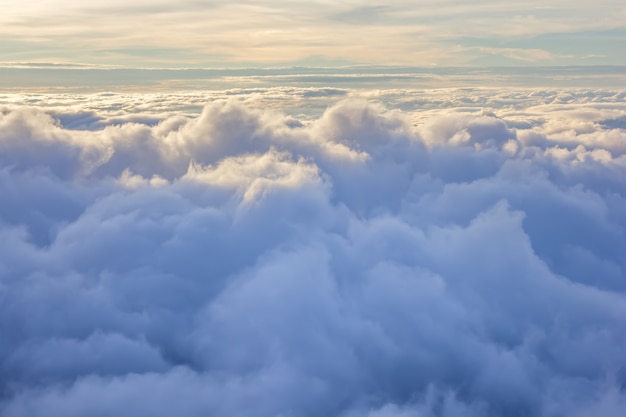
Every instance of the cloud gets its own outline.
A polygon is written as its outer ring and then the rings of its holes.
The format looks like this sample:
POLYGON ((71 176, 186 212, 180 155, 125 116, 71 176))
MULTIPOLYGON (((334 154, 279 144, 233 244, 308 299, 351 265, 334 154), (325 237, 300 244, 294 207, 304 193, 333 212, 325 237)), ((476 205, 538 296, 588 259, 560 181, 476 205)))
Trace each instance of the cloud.
MULTIPOLYGON (((151 112, 133 96, 91 96, 81 108, 70 95, 52 107, 20 107, 6 102, 0 116, 0 363, 0 414, 8 416, 172 415, 401 416, 620 415, 624 405, 626 312, 626 200, 624 151, 620 92, 573 90, 567 99, 557 91, 444 90, 367 92, 373 103, 352 97, 331 105, 322 115, 300 119, 263 106, 249 96, 208 102, 197 114, 182 109, 183 96, 162 97, 163 105, 151 112), (390 109, 380 101, 403 107, 406 111, 390 109)), ((275 99, 292 104, 301 99, 284 89, 275 99)))
POLYGON ((540 49, 532 49, 510 48, 492 48, 482 47, 477 49, 483 53, 495 55, 501 55, 514 60, 533 62, 551 59, 553 57, 550 52, 540 49))
POLYGON ((7 64, 25 67, 94 64, 151 67, 237 67, 252 63, 261 67, 269 65, 333 65, 368 64, 372 65, 467 66, 492 53, 523 62, 540 62, 551 65, 578 65, 581 57, 594 56, 596 63, 606 65, 624 65, 621 49, 624 11, 622 3, 613 0, 603 0, 570 8, 569 2, 553 0, 547 8, 542 1, 510 2, 478 1, 474 2, 448 1, 436 5, 422 0, 409 2, 398 0, 364 5, 355 1, 314 1, 303 3, 272 1, 247 1, 239 2, 182 0, 176 3, 169 1, 127 3, 119 0, 93 1, 88 4, 64 0, 34 1, 27 6, 14 0, 8 0, 0 21, 0 35, 6 40, 2 47, 7 64))

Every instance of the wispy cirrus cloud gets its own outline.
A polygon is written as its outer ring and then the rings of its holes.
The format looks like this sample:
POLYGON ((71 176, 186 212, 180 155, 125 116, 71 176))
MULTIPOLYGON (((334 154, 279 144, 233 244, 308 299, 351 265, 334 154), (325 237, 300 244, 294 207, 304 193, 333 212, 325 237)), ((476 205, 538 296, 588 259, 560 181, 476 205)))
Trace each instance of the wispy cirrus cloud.
MULTIPOLYGON (((395 1, 365 6, 357 2, 318 1, 304 4, 284 1, 204 2, 191 1, 150 3, 136 2, 131 6, 121 2, 92 2, 88 4, 54 0, 25 5, 10 1, 0 21, 0 35, 9 40, 3 47, 3 54, 11 60, 55 60, 138 66, 220 66, 306 64, 310 65, 373 64, 416 65, 470 65, 481 55, 465 41, 471 38, 482 47, 494 48, 493 41, 527 41, 526 50, 543 49, 538 37, 548 34, 575 35, 580 32, 623 30, 624 7, 619 1, 603 0, 592 5, 573 5, 569 2, 552 2, 548 8, 541 2, 501 2, 483 1, 470 4, 455 1, 432 3, 395 1)), ((580 57, 604 48, 609 57, 598 59, 599 63, 625 64, 618 46, 613 43, 607 51, 601 38, 579 45, 580 49, 574 58, 566 58, 567 39, 551 44, 549 64, 573 64, 580 57)))

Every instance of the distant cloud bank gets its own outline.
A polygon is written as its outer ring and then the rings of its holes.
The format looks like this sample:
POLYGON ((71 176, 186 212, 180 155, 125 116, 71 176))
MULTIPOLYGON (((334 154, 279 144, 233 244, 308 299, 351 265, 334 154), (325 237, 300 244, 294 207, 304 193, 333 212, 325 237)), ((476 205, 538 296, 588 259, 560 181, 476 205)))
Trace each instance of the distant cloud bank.
POLYGON ((626 406, 626 115, 625 91, 591 90, 361 90, 321 89, 267 89, 181 95, 0 96, 0 414, 7 417, 40 416, 395 416, 590 416, 621 417, 626 406))
POLYGON ((369 65, 333 66, 235 67, 149 68, 145 67, 51 63, 0 62, 0 91, 22 94, 26 92, 79 93, 84 94, 111 91, 166 93, 235 90, 257 90, 322 89, 328 90, 329 86, 354 90, 393 89, 430 89, 474 87, 479 88, 486 86, 502 88, 599 88, 612 89, 626 83, 626 65, 586 65, 581 61, 577 61, 575 66, 499 66, 449 67, 424 64, 420 66, 373 66, 369 65))

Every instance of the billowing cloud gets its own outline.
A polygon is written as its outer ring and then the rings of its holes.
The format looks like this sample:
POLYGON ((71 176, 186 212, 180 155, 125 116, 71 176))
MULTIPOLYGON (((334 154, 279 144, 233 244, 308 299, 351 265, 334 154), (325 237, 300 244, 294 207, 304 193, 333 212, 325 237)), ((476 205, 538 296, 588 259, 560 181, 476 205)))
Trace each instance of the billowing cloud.
MULTIPOLYGON (((183 97, 100 96, 83 99, 62 96, 57 106, 21 107, 5 101, 0 120, 0 412, 4 416, 193 415, 272 416, 621 416, 626 405, 626 186, 626 136, 621 92, 578 90, 573 92, 456 90, 432 92, 382 91, 361 94, 393 105, 350 97, 304 119, 265 107, 264 89, 237 100, 213 100, 196 112, 183 97), (152 111, 146 103, 159 101, 166 103, 152 111)), ((272 102, 303 103, 286 91, 272 102)), ((310 90, 321 100, 336 100, 321 90, 310 90)))

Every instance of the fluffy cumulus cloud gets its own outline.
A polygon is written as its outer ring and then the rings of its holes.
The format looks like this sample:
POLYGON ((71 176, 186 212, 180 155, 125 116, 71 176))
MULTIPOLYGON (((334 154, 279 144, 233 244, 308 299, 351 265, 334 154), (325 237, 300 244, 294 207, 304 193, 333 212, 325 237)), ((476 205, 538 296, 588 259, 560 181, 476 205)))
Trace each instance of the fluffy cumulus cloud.
POLYGON ((372 92, 369 101, 349 99, 335 103, 318 117, 303 119, 239 101, 211 101, 198 113, 114 109, 21 107, 6 103, 0 116, 0 414, 7 417, 68 416, 338 416, 342 417, 621 416, 626 406, 626 115, 618 92, 574 92, 568 97, 552 92, 437 92, 372 92), (392 93, 393 107, 373 100, 392 93))

